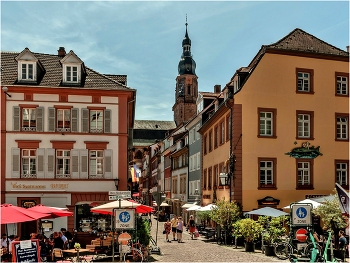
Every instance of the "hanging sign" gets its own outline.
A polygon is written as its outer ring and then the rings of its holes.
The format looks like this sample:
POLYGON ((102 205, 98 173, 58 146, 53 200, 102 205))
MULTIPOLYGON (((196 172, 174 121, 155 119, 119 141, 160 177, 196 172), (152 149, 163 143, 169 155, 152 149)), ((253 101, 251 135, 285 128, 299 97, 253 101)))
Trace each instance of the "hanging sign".
POLYGON ((291 205, 292 217, 292 225, 312 225, 312 221, 311 208, 312 208, 311 204, 293 204, 291 205))
POLYGON ((39 244, 37 239, 33 239, 33 240, 20 241, 16 241, 12 242, 12 249, 13 253, 12 258, 13 258, 13 262, 41 262, 40 259, 39 248, 39 244))
POLYGON ((119 210, 115 210, 115 228, 118 229, 135 229, 135 210, 131 209, 121 209, 119 210))

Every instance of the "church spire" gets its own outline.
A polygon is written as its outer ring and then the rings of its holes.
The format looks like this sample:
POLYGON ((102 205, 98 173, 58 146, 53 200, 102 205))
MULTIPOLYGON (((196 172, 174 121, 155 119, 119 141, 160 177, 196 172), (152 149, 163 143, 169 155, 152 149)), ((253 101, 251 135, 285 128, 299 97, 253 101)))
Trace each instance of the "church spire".
POLYGON ((183 52, 178 67, 179 75, 188 74, 196 75, 195 72, 196 64, 192 57, 191 52, 191 41, 188 35, 188 31, 187 26, 188 26, 187 19, 187 13, 186 16, 186 21, 185 25, 186 27, 186 31, 185 36, 182 42, 183 52))

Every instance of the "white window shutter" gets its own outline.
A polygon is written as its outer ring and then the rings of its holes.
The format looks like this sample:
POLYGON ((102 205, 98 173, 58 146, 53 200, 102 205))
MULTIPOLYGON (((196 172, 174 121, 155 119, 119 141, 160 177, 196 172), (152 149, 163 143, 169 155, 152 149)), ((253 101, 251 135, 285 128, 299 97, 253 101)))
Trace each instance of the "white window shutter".
POLYGON ((55 178, 55 149, 51 148, 49 148, 46 150, 47 162, 47 169, 46 178, 51 178, 51 179, 55 178))
POLYGON ((36 153, 37 170, 36 172, 38 180, 40 178, 45 178, 44 161, 45 153, 45 149, 43 148, 38 148, 37 150, 36 148, 36 153))
POLYGON ((43 132, 44 130, 44 107, 37 107, 36 110, 36 130, 39 132, 43 132))
POLYGON ((79 117, 78 119, 79 115, 79 109, 77 108, 72 108, 71 111, 71 132, 78 132, 78 126, 79 128, 78 124, 80 123, 78 123, 79 117))
POLYGON ((81 130, 83 133, 88 133, 89 131, 89 109, 84 109, 86 108, 82 109, 81 108, 82 114, 81 114, 82 119, 81 121, 82 125, 81 130))
POLYGON ((88 179, 88 149, 80 149, 80 168, 80 179, 88 179))
POLYGON ((105 164, 104 171, 105 171, 104 176, 105 179, 111 179, 113 178, 112 173, 112 163, 113 165, 112 158, 113 157, 112 154, 113 153, 112 149, 108 149, 104 150, 104 166, 105 164))
POLYGON ((104 112, 104 133, 111 133, 111 110, 109 109, 105 109, 104 112))
POLYGON ((11 163, 11 177, 14 178, 20 178, 20 150, 22 149, 18 148, 11 148, 11 156, 12 154, 11 163))
POLYGON ((20 116, 21 112, 21 108, 18 106, 13 106, 13 131, 20 131, 21 127, 20 122, 21 118, 20 116))
POLYGON ((72 149, 71 152, 71 179, 79 179, 79 149, 72 149))
POLYGON ((56 109, 52 107, 49 107, 48 110, 48 131, 51 132, 55 132, 55 117, 56 109))

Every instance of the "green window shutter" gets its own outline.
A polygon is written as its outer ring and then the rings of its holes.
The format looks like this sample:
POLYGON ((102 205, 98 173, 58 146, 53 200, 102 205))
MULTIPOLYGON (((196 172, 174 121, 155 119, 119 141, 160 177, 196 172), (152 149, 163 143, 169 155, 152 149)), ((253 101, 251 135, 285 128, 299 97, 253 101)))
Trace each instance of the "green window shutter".
POLYGON ((84 133, 89 133, 89 109, 81 109, 82 113, 82 121, 81 119, 82 124, 81 131, 84 133))
POLYGON ((45 178, 44 164, 45 150, 44 148, 38 148, 36 152, 37 164, 37 169, 36 174, 37 172, 37 178, 45 178))
POLYGON ((72 179, 79 179, 79 149, 72 149, 71 152, 71 163, 72 167, 71 176, 72 179))
POLYGON ((36 130, 39 132, 43 132, 44 130, 44 122, 43 124, 44 116, 44 107, 37 107, 36 110, 36 130))
POLYGON ((111 110, 109 109, 105 109, 104 112, 104 133, 111 133, 111 110))
POLYGON ((51 132, 55 132, 55 117, 56 109, 52 107, 49 107, 48 110, 48 131, 51 132))
POLYGON ((20 121, 21 119, 20 115, 21 113, 21 108, 18 106, 13 106, 13 131, 20 131, 21 127, 20 121))
POLYGON ((20 148, 11 148, 11 171, 11 178, 20 178, 20 148))
POLYGON ((72 108, 71 111, 71 132, 78 132, 78 126, 79 128, 78 124, 79 110, 78 108, 77 108, 72 108))
POLYGON ((88 149, 80 149, 80 173, 79 175, 80 179, 88 179, 88 149))
POLYGON ((51 178, 51 179, 55 178, 55 149, 50 148, 48 149, 47 150, 47 169, 46 178, 51 178))
POLYGON ((104 166, 105 164, 104 171, 104 178, 107 179, 112 179, 113 163, 112 156, 113 158, 113 150, 111 149, 107 149, 105 150, 104 151, 104 166))

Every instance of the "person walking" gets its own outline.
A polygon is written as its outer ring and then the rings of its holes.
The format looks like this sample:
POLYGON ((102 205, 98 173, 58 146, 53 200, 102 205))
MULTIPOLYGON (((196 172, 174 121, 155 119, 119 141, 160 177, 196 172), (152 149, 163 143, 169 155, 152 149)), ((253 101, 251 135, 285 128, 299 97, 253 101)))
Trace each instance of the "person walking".
POLYGON ((193 218, 193 215, 191 215, 187 225, 187 228, 188 226, 190 231, 191 237, 191 239, 193 239, 195 230, 195 222, 193 218))
POLYGON ((177 225, 177 238, 179 243, 185 243, 182 240, 183 224, 182 217, 179 217, 177 225))
POLYGON ((164 229, 166 236, 166 240, 167 242, 171 242, 169 239, 169 234, 171 230, 171 222, 170 224, 169 219, 167 219, 166 223, 164 225, 164 229))
POLYGON ((177 218, 176 214, 172 220, 171 219, 171 224, 173 236, 173 241, 176 241, 175 236, 175 235, 177 231, 177 224, 178 221, 177 218))

